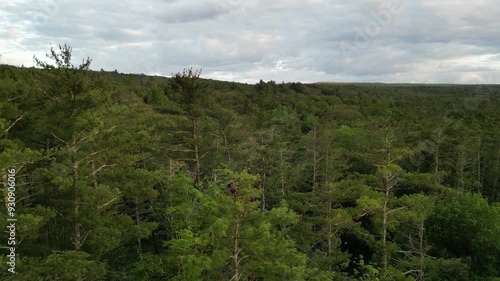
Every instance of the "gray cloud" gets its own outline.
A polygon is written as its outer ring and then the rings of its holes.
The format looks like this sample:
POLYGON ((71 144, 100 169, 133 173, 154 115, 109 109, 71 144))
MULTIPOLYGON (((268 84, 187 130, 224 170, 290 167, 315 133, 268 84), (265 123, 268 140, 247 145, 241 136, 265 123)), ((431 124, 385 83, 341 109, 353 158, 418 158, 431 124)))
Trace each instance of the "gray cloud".
POLYGON ((157 7, 154 14, 161 21, 168 23, 181 23, 194 22, 212 19, 229 12, 232 7, 227 3, 217 0, 211 1, 167 1, 157 7))
POLYGON ((422 1, 398 0, 366 0, 353 3, 339 0, 279 0, 275 1, 253 0, 147 0, 104 1, 74 0, 32 0, 18 1, 8 0, 0 11, 0 43, 1 63, 32 65, 32 56, 44 57, 50 46, 67 43, 74 47, 75 57, 82 58, 88 55, 94 58, 93 69, 116 69, 121 72, 169 75, 188 67, 203 68, 203 75, 208 78, 249 82, 264 80, 313 82, 318 81, 361 81, 447 83, 500 83, 500 8, 494 0, 470 2, 464 0, 422 1))

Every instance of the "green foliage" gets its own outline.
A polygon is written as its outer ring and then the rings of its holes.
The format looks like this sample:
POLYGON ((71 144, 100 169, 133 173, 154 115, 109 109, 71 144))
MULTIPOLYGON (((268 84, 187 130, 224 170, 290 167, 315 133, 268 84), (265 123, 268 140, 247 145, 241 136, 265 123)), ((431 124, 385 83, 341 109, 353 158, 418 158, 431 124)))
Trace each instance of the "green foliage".
MULTIPOLYGON (((64 45, 49 51, 47 63, 35 57, 36 68, 0 67, 0 175, 3 204, 0 219, 6 220, 8 189, 7 169, 16 169, 17 275, 1 271, 0 280, 234 280, 494 280, 500 277, 500 190, 499 103, 498 86, 488 86, 491 94, 476 110, 464 106, 474 98, 475 86, 452 86, 360 84, 315 84, 263 82, 253 85, 202 79, 200 70, 187 69, 168 78, 90 71, 91 58, 75 65, 71 47, 64 45)), ((7 241, 8 232, 1 232, 0 241, 7 241)))
POLYGON ((427 221, 430 240, 436 245, 436 251, 441 251, 443 256, 453 258, 461 258, 467 260, 470 265, 472 271, 479 276, 498 276, 500 273, 499 263, 500 265, 500 218, 497 211, 491 206, 489 206, 486 200, 477 195, 461 194, 455 194, 447 200, 438 202, 434 212, 427 221))
POLYGON ((470 267, 460 259, 453 258, 455 259, 435 259, 437 260, 426 259, 427 275, 427 279, 432 281, 436 280, 441 280, 445 281, 450 280, 461 280, 465 281, 467 280, 471 280, 470 271, 470 267))
POLYGON ((82 252, 66 251, 67 252, 53 253, 43 259, 35 259, 28 257, 20 261, 16 267, 16 274, 6 273, 2 272, 2 280, 31 281, 47 281, 51 280, 58 281, 78 281, 105 280, 106 272, 106 266, 104 263, 91 259, 90 255, 82 252))

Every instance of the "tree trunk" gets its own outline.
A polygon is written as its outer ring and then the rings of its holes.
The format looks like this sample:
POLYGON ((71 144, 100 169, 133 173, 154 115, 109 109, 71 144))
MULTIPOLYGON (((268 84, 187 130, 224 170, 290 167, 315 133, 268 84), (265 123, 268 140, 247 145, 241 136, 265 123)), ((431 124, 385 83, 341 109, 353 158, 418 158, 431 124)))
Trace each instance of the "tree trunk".
MULTIPOLYGON (((328 251, 327 253, 328 257, 331 257, 333 253, 333 242, 332 240, 335 232, 334 229, 334 224, 333 226, 331 211, 332 213, 332 203, 330 200, 328 203, 328 217, 329 221, 328 226, 328 235, 327 239, 328 247, 328 251)), ((330 261, 328 269, 332 271, 333 270, 333 266, 331 262, 330 261)))
POLYGON ((232 160, 231 162, 231 159, 230 153, 229 146, 227 138, 227 135, 225 131, 223 129, 222 132, 224 140, 224 144, 227 158, 228 164, 231 164, 232 160))
POLYGON ((328 224, 328 256, 331 256, 332 254, 332 241, 333 227, 331 219, 332 206, 332 202, 330 200, 328 203, 328 217, 327 217, 329 221, 328 224))
POLYGON ((458 154, 457 164, 458 166, 459 182, 461 190, 464 191, 465 189, 465 175, 464 173, 466 164, 467 164, 467 154, 465 145, 461 146, 459 146, 457 154, 458 154))
POLYGON ((481 193, 482 189, 481 164, 481 136, 479 136, 478 139, 477 158, 477 175, 478 187, 477 191, 480 195, 481 193))
POLYGON ((280 172, 280 176, 281 188, 282 196, 285 196, 285 178, 284 180, 285 174, 284 176, 285 170, 285 162, 283 158, 283 149, 281 146, 280 151, 280 163, 281 167, 280 172))
POLYGON ((316 127, 314 127, 313 138, 313 182, 312 180, 313 188, 316 184, 317 170, 317 152, 316 148, 317 144, 316 145, 317 140, 317 138, 316 140, 317 134, 316 127))
POLYGON ((388 205, 390 189, 386 187, 385 195, 385 199, 383 209, 383 219, 382 223, 383 227, 383 235, 382 239, 383 245, 383 270, 384 276, 387 274, 388 262, 387 239, 387 235, 388 219, 388 205))
POLYGON ((266 167, 265 162, 266 160, 263 152, 265 147, 264 142, 264 138, 262 134, 261 139, 261 153, 262 169, 263 167, 262 174, 262 178, 261 182, 262 190, 262 194, 261 198, 262 204, 262 210, 265 210, 266 204, 266 196, 265 198, 266 192, 265 186, 266 176, 266 167))
POLYGON ((424 221, 422 221, 419 226, 419 263, 418 280, 422 281, 424 280, 425 270, 425 258, 424 239, 424 232, 425 228, 424 225, 424 221))
MULTIPOLYGON (((139 206, 139 201, 138 197, 136 197, 135 208, 136 224, 139 228, 140 223, 139 206)), ((141 238, 138 238, 137 241, 137 250, 139 255, 143 254, 142 253, 142 243, 141 238)))
POLYGON ((172 158, 169 158, 169 180, 168 178, 169 183, 172 183, 173 179, 174 171, 174 164, 172 158))
POLYGON ((436 145, 435 158, 434 156, 435 164, 435 168, 434 172, 435 182, 441 181, 438 179, 439 165, 439 144, 436 145))
POLYGON ((392 160, 391 159, 391 147, 392 142, 393 141, 389 140, 389 133, 387 130, 385 133, 385 146, 387 162, 388 166, 390 164, 392 160))
POLYGON ((82 241, 81 228, 79 218, 80 220, 79 210, 81 203, 81 199, 79 195, 78 184, 78 164, 73 158, 73 172, 72 181, 73 201, 73 205, 74 219, 73 223, 74 228, 73 241, 75 251, 81 251, 82 241))
POLYGON ((434 175, 435 181, 436 183, 440 183, 441 181, 439 177, 440 156, 440 144, 443 142, 444 138, 444 132, 442 128, 439 128, 437 131, 435 137, 434 135, 434 140, 436 144, 435 148, 434 159, 435 164, 434 171, 434 175))
POLYGON ((96 173, 95 170, 95 161, 93 160, 91 160, 91 170, 92 180, 94 188, 95 189, 97 189, 98 186, 96 173))
POLYGON ((240 277, 239 268, 239 253, 240 251, 238 242, 239 228, 239 222, 237 219, 235 226, 233 242, 233 275, 230 281, 239 281, 241 276, 240 277))
POLYGON ((498 179, 499 177, 495 175, 497 175, 499 171, 500 157, 500 143, 499 145, 497 155, 495 163, 494 171, 494 175, 493 188, 491 198, 492 201, 495 201, 497 197, 497 191, 498 179))
POLYGON ((197 128, 197 121, 199 121, 195 118, 193 118, 193 129, 192 133, 193 143, 193 147, 195 159, 195 175, 194 179, 197 186, 201 181, 201 167, 199 154, 199 150, 197 128))
POLYGON ((325 186, 327 186, 331 183, 330 168, 330 160, 329 156, 330 150, 330 143, 328 143, 326 144, 325 163, 325 182, 325 186))

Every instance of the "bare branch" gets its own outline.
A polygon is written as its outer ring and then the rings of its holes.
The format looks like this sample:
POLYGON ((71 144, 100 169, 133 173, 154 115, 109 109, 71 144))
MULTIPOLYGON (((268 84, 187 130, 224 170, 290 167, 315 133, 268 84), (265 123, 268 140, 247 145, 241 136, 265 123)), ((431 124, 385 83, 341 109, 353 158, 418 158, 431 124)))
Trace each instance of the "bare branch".
POLYGON ((107 202, 97 207, 97 209, 101 209, 106 207, 111 204, 123 196, 121 195, 116 196, 115 198, 113 198, 107 202))
POLYGON ((29 198, 43 193, 44 192, 40 192, 38 193, 29 195, 21 198, 16 201, 19 202, 29 198))
POLYGON ((10 129, 18 122, 23 118, 24 118, 25 114, 22 115, 13 122, 8 128, 4 130, 3 135, 7 135, 10 129))
POLYGON ((67 218, 61 213, 54 208, 51 208, 51 210, 52 210, 64 219, 70 222, 71 222, 73 221, 67 218))
POLYGON ((11 98, 7 100, 8 102, 13 101, 20 98, 22 96, 16 96, 18 97, 11 98))
POLYGON ((92 171, 90 175, 94 176, 101 170, 107 167, 113 167, 117 165, 115 164, 113 164, 109 165, 105 164, 101 166, 94 171, 93 172, 92 171))
POLYGON ((51 131, 51 135, 55 137, 57 139, 65 144, 66 144, 68 143, 57 136, 53 133, 51 131))
POLYGON ((398 208, 388 211, 386 214, 390 214, 390 213, 404 209, 408 208, 405 206, 398 208))

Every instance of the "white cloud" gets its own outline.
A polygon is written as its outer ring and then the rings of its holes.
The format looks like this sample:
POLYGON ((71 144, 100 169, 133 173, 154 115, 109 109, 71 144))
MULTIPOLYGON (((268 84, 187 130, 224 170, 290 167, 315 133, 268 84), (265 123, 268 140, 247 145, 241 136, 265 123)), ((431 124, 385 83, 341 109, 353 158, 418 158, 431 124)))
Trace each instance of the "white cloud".
POLYGON ((118 2, 80 0, 38 0, 16 1, 10 0, 5 2, 0 13, 0 50, 2 63, 32 65, 33 54, 41 57, 53 46, 66 43, 73 45, 76 59, 89 55, 94 58, 93 68, 132 73, 145 73, 169 75, 188 67, 203 68, 203 77, 256 83, 259 79, 281 81, 366 81, 444 83, 500 83, 500 8, 494 0, 480 0, 471 2, 463 0, 430 1, 386 0, 369 0, 350 2, 338 0, 289 0, 285 1, 241 0, 126 0, 118 2), (397 13, 389 10, 388 3, 403 3, 397 13), (350 55, 342 51, 340 43, 348 43, 350 55), (363 47, 360 43, 363 38, 368 40, 363 47))

